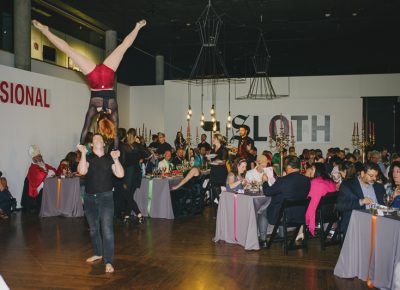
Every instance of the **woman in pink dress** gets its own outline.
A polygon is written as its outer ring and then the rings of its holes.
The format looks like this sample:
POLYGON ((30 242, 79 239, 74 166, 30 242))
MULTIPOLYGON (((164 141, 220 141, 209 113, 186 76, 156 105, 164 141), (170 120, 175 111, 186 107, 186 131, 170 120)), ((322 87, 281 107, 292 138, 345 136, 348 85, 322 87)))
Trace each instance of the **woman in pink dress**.
POLYGON ((335 192, 337 187, 327 172, 324 164, 320 163, 314 163, 312 166, 312 173, 313 179, 311 180, 311 184, 310 191, 308 195, 310 202, 305 215, 306 221, 306 225, 307 223, 309 231, 313 236, 315 235, 316 217, 316 210, 322 197, 326 195, 329 192, 335 192))

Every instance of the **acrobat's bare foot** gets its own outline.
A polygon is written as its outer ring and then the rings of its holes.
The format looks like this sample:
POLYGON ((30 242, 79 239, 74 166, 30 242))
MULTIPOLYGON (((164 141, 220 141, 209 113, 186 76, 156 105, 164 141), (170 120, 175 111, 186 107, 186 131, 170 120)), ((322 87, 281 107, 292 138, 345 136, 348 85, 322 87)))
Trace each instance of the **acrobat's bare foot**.
POLYGON ((113 273, 114 271, 114 270, 113 266, 109 263, 107 263, 105 267, 105 272, 108 273, 113 273))
POLYGON ((136 27, 140 29, 140 28, 144 27, 147 23, 146 20, 142 20, 136 23, 136 27))
POLYGON ((91 257, 86 260, 86 262, 91 263, 96 261, 102 259, 102 256, 97 256, 95 255, 91 257))
POLYGON ((35 27, 42 32, 47 31, 49 30, 48 26, 43 25, 43 24, 36 20, 32 20, 32 23, 34 27, 35 27))

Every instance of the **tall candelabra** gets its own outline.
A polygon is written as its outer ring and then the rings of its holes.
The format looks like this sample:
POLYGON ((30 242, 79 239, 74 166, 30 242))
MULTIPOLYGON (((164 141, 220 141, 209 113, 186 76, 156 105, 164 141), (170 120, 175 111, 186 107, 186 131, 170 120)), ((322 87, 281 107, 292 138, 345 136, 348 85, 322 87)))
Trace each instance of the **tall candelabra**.
POLYGON ((280 155, 280 176, 284 175, 283 174, 283 160, 284 150, 290 145, 294 147, 295 143, 293 131, 293 127, 291 124, 291 134, 290 136, 286 134, 281 120, 281 126, 279 132, 279 134, 276 134, 276 128, 275 131, 275 135, 273 139, 271 135, 270 134, 269 143, 271 149, 276 149, 279 151, 280 155))
POLYGON ((187 150, 189 150, 188 152, 189 160, 190 162, 190 151, 192 140, 190 126, 190 121, 188 121, 187 134, 186 138, 187 144, 187 150))
POLYGON ((361 150, 362 162, 364 163, 366 160, 366 149, 367 147, 375 145, 375 124, 370 122, 369 123, 369 129, 368 131, 364 129, 364 121, 361 131, 361 136, 359 135, 358 126, 358 122, 354 124, 352 138, 352 145, 357 149, 361 150))

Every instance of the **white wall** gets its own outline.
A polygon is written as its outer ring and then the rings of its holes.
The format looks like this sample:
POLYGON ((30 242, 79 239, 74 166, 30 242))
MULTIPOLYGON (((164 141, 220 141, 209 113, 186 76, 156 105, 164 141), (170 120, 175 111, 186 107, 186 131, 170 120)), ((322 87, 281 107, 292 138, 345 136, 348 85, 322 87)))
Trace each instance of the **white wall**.
MULTIPOLYGON (((313 142, 297 144, 296 150, 300 151, 304 148, 320 148, 324 151, 328 148, 334 146, 351 148, 351 136, 354 122, 360 122, 362 117, 362 97, 369 96, 400 96, 400 74, 365 75, 329 76, 291 77, 288 83, 286 78, 273 78, 272 81, 277 94, 285 94, 288 90, 291 96, 274 100, 235 100, 235 89, 231 82, 231 115, 252 115, 265 116, 266 123, 268 117, 282 113, 287 116, 296 115, 331 115, 332 142, 328 143, 317 143, 313 142)), ((187 85, 183 82, 177 82, 165 81, 165 119, 167 138, 172 143, 177 130, 181 126, 186 127, 186 113, 188 105, 188 92, 187 85)), ((225 135, 225 123, 228 112, 228 84, 217 85, 217 102, 216 107, 217 119, 221 121, 221 132, 225 135)), ((192 132, 195 132, 194 128, 198 126, 201 112, 201 90, 199 86, 191 86, 191 93, 193 111, 192 132)), ((207 85, 204 89, 204 112, 207 120, 211 120, 209 113, 211 106, 211 87, 207 85)), ((236 96, 242 96, 247 94, 250 80, 236 84, 236 96)), ((256 142, 259 152, 270 147, 266 142, 256 142)), ((262 132, 267 132, 267 123, 259 125, 262 132)), ((246 123, 252 128, 252 121, 246 123)), ((199 127, 199 135, 203 131, 199 127)), ((233 132, 228 134, 231 138, 233 132)))
POLYGON ((151 129, 152 134, 156 133, 160 131, 163 132, 167 126, 165 122, 165 115, 172 114, 180 115, 181 111, 176 110, 168 112, 165 108, 164 86, 139 86, 135 87, 131 87, 130 112, 130 127, 139 128, 143 129, 143 123, 147 129, 147 135, 151 129))

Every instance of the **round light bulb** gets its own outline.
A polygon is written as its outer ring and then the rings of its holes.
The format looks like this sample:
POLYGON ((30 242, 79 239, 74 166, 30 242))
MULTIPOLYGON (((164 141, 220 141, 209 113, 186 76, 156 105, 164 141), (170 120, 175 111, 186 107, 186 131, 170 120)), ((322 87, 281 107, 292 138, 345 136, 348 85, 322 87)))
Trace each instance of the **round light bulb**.
POLYGON ((200 123, 201 127, 205 126, 204 125, 204 123, 203 119, 200 123))
POLYGON ((231 123, 228 122, 227 125, 228 128, 231 128, 231 123))
POLYGON ((227 119, 229 123, 232 119, 230 114, 229 114, 227 119))
POLYGON ((201 117, 201 121, 204 121, 205 119, 204 113, 202 113, 201 117))
POLYGON ((215 122, 216 121, 214 116, 213 118, 212 116, 211 121, 211 122, 215 122))
POLYGON ((192 114, 192 110, 189 106, 188 114, 191 116, 192 114))
POLYGON ((186 117, 188 121, 189 119, 190 121, 190 115, 188 113, 186 117))
POLYGON ((217 129, 217 127, 215 123, 213 126, 213 131, 215 132, 217 129))

